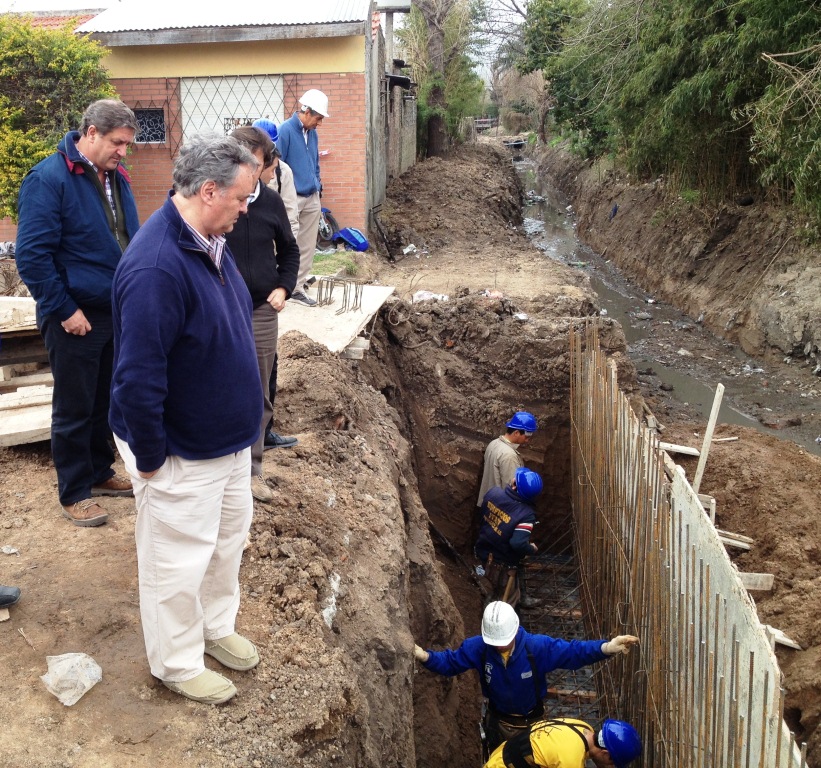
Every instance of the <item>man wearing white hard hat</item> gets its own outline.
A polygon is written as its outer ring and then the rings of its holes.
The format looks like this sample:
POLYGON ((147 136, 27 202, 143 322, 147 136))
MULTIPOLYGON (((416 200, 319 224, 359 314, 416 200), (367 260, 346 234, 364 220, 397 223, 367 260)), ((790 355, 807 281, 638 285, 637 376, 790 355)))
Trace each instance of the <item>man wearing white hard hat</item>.
POLYGON ((478 670, 483 695, 489 705, 484 728, 490 753, 504 741, 513 737, 544 717, 544 701, 547 691, 546 675, 556 669, 575 670, 620 653, 627 653, 639 638, 627 635, 615 637, 611 640, 569 641, 526 632, 520 625, 515 609, 504 601, 491 602, 484 611, 480 635, 468 638, 456 650, 428 651, 414 645, 414 655, 428 670, 444 676, 454 676, 471 669, 478 670))
POLYGON ((299 228, 297 239, 300 252, 300 266, 295 290, 289 298, 308 306, 316 306, 316 301, 307 295, 307 281, 312 268, 321 211, 320 195, 322 188, 320 173, 317 128, 328 115, 328 98, 321 90, 309 89, 299 100, 300 109, 279 127, 279 135, 276 143, 283 160, 292 170, 298 198, 299 218, 299 228))

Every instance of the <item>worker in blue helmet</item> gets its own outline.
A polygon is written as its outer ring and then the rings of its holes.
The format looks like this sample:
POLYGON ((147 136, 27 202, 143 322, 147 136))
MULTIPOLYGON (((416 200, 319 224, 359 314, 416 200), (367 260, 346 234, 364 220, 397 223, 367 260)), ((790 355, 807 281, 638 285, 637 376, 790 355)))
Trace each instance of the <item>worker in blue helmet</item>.
POLYGON ((635 728, 626 721, 607 719, 598 731, 584 721, 566 718, 539 721, 527 730, 505 742, 494 751, 483 768, 579 768, 584 768, 587 758, 599 768, 623 768, 640 756, 642 748, 641 740, 635 728))
MULTIPOLYGON (((504 487, 491 488, 484 497, 482 507, 482 521, 475 546, 475 554, 482 562, 485 576, 492 585, 494 598, 516 605, 521 603, 521 585, 517 572, 517 567, 523 558, 538 551, 536 544, 530 540, 536 523, 536 514, 533 504, 542 490, 543 483, 539 474, 521 466, 515 472, 513 480, 504 487)), ((535 607, 539 603, 531 597, 522 607, 535 607)))
POLYGON ((506 423, 506 433, 491 441, 485 449, 483 473, 476 505, 481 508, 486 493, 493 487, 505 487, 513 480, 516 470, 525 464, 518 450, 527 445, 538 427, 536 418, 531 412, 517 411, 506 423))

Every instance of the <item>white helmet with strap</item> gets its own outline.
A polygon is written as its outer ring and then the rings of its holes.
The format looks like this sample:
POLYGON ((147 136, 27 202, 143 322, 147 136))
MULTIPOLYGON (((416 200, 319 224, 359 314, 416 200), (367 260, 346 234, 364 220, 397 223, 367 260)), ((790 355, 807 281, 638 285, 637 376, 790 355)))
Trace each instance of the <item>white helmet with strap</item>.
POLYGON ((481 628, 482 639, 486 644, 497 647, 507 646, 515 638, 519 628, 519 619, 514 609, 510 604, 500 601, 490 602, 484 611, 481 628))
POLYGON ((308 108, 324 117, 329 117, 328 110, 328 96, 321 91, 316 89, 310 89, 303 94, 299 101, 303 109, 308 108))

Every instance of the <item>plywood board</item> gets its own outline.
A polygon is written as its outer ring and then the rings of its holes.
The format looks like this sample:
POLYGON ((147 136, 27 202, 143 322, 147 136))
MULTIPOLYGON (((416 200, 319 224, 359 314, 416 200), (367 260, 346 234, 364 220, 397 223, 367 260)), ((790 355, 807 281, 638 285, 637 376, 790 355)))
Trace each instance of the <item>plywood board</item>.
MULTIPOLYGON (((337 314, 342 305, 343 288, 335 285, 332 297, 334 301, 331 305, 310 307, 290 300, 279 314, 279 337, 291 331, 300 331, 316 342, 325 346, 332 352, 339 353, 347 347, 369 323, 385 302, 394 292, 394 288, 390 286, 365 285, 362 290, 361 309, 337 314)), ((316 291, 311 289, 310 294, 312 298, 316 298, 316 291)))

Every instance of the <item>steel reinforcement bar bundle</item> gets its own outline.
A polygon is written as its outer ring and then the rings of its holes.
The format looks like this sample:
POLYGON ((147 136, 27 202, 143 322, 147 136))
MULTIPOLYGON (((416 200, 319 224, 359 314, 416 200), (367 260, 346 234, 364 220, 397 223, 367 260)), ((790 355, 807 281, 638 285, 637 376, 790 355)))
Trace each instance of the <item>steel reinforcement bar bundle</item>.
POLYGON ((641 423, 617 385, 615 365, 601 352, 596 324, 588 322, 582 330, 571 330, 571 425, 574 519, 582 588, 593 637, 634 634, 640 638, 640 650, 602 666, 596 681, 605 708, 603 715, 632 721, 641 732, 645 744, 642 765, 648 768, 798 768, 805 765, 805 747, 801 750, 783 720, 784 700, 782 678, 771 640, 713 526, 682 470, 667 476, 656 436, 641 423))

